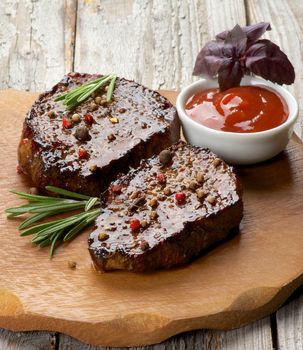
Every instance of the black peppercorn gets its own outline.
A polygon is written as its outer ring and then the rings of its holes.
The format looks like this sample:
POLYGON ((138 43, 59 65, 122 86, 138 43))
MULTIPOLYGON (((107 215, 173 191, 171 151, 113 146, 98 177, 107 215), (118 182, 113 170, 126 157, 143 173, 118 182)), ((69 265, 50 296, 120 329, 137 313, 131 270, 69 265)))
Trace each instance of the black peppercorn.
POLYGON ((171 152, 167 150, 163 150, 159 155, 159 160, 162 165, 168 165, 172 160, 172 158, 173 156, 171 152))
POLYGON ((78 128, 77 128, 74 134, 75 137, 80 141, 86 141, 90 140, 91 137, 90 137, 88 129, 85 127, 80 127, 78 128))

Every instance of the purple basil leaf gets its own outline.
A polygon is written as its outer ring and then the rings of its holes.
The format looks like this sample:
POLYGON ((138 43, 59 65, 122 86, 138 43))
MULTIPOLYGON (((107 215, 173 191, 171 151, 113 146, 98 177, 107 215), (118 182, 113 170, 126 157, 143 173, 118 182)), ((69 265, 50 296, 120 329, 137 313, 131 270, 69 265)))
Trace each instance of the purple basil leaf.
POLYGON ((213 77, 216 76, 221 65, 226 59, 224 55, 224 42, 209 41, 202 49, 197 56, 194 68, 193 75, 204 75, 213 77))
POLYGON ((243 55, 246 49, 247 41, 247 37, 245 33, 238 24, 232 30, 227 33, 224 43, 226 52, 227 54, 235 59, 241 57, 239 56, 243 55))
MULTIPOLYGON (((251 44, 260 38, 266 31, 271 30, 270 24, 266 22, 260 22, 260 23, 248 26, 241 27, 241 28, 245 33, 247 37, 249 44, 251 44)), ((217 40, 219 40, 224 41, 230 31, 224 31, 215 36, 217 40)))
POLYGON ((239 86, 242 78, 243 77, 243 73, 240 62, 239 61, 229 60, 230 61, 225 61, 221 66, 218 73, 218 79, 220 90, 223 91, 232 87, 239 86))
POLYGON ((247 36, 248 40, 251 44, 256 41, 267 31, 271 30, 271 28, 270 23, 266 22, 260 22, 260 23, 248 26, 245 27, 244 30, 247 36))
POLYGON ((247 69, 253 73, 280 85, 285 84, 289 85, 293 83, 295 79, 295 75, 294 68, 288 58, 286 54, 283 53, 277 45, 268 40, 263 39, 258 41, 254 44, 249 47, 245 55, 246 59, 245 64, 247 69))

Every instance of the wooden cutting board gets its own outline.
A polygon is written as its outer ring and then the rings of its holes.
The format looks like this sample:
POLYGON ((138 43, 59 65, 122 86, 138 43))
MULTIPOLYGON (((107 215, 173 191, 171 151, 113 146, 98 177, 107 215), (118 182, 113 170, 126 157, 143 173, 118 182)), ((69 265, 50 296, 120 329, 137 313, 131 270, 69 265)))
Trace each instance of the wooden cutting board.
MULTIPOLYGON (((17 230, 18 220, 7 220, 3 209, 21 203, 7 190, 11 189, 26 190, 29 185, 22 176, 16 174, 16 150, 25 114, 37 94, 8 90, 0 92, 0 121, 2 137, 0 141, 3 163, 0 170, 0 192, 1 196, 0 219, 0 327, 15 330, 43 330, 63 332, 88 343, 109 346, 130 346, 157 343, 177 333, 200 328, 228 329, 238 327, 267 315, 276 310, 303 280, 303 174, 303 147, 299 140, 293 139, 285 152, 271 161, 255 166, 243 167, 236 169, 244 185, 245 211, 239 234, 214 249, 191 264, 177 269, 146 274, 135 274, 127 272, 98 273, 93 269, 87 248, 87 232, 77 237, 74 241, 59 248, 53 260, 49 259, 49 249, 39 249, 30 243, 28 237, 20 238, 17 230), (69 260, 77 262, 77 268, 73 271, 68 265, 69 260)), ((162 91, 164 95, 175 102, 176 92, 162 91)))

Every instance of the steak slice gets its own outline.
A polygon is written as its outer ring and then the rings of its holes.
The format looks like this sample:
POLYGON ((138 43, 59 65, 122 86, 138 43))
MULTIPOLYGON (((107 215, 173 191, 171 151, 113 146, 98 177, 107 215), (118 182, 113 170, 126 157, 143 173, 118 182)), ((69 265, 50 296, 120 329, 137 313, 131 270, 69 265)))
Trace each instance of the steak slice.
POLYGON ((100 75, 70 73, 50 90, 40 95, 28 113, 25 120, 21 139, 18 151, 20 169, 31 178, 33 184, 42 191, 48 185, 52 185, 93 196, 98 196, 119 173, 128 171, 129 166, 135 167, 139 165, 141 159, 157 154, 163 149, 179 140, 180 131, 179 123, 175 108, 165 97, 135 82, 120 78, 116 82, 112 101, 107 104, 102 101, 102 94, 106 94, 104 87, 97 95, 90 97, 72 112, 67 111, 62 101, 54 102, 56 97, 86 82, 100 77, 100 75), (72 116, 77 113, 80 119, 73 122, 72 116))
POLYGON ((232 229, 237 227, 242 219, 243 207, 241 196, 241 186, 232 168, 225 163, 209 150, 191 146, 181 141, 167 150, 163 151, 159 155, 142 162, 139 168, 134 169, 111 184, 108 190, 103 197, 103 209, 96 222, 96 228, 89 236, 89 251, 96 267, 101 270, 125 269, 137 272, 162 268, 167 268, 187 262, 214 243, 226 237, 232 229))

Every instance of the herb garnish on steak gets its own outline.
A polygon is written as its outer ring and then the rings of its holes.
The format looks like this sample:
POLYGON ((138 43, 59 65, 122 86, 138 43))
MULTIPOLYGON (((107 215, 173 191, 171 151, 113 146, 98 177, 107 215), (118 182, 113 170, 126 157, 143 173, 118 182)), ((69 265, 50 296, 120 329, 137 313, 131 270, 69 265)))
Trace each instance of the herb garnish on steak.
POLYGON ((179 123, 175 108, 165 97, 137 83, 121 78, 117 78, 111 101, 107 103, 106 98, 107 91, 104 86, 72 110, 67 109, 62 101, 54 102, 57 97, 83 84, 97 79, 101 75, 70 73, 49 91, 41 94, 34 104, 26 117, 18 152, 19 158, 19 169, 30 177, 34 185, 43 191, 47 185, 51 185, 92 196, 98 196, 119 173, 127 171, 130 166, 137 166, 141 159, 147 158, 159 152, 179 139, 179 123))

